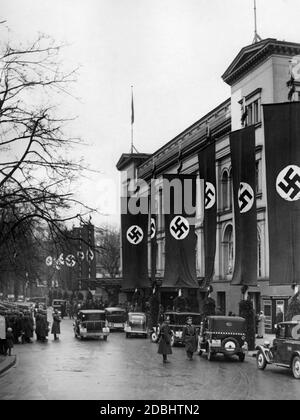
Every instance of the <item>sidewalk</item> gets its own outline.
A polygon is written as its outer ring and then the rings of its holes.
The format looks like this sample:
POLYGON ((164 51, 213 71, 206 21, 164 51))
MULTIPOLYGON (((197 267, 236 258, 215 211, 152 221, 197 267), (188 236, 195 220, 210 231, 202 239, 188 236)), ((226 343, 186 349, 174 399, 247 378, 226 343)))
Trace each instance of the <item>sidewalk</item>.
POLYGON ((16 357, 15 355, 11 356, 6 356, 0 355, 0 375, 2 374, 13 366, 15 365, 16 361, 16 357))
MULTIPOLYGON (((275 337, 275 335, 271 334, 266 334, 265 333, 264 338, 256 338, 256 346, 263 345, 266 341, 270 342, 271 345, 275 337)), ((248 357, 256 357, 256 355, 257 351, 255 350, 248 352, 248 357)))

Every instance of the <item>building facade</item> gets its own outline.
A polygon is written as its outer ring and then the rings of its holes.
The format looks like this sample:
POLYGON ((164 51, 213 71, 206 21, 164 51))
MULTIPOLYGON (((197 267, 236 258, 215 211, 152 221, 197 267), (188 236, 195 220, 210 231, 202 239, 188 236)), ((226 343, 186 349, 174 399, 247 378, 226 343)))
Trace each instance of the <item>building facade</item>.
MULTIPOLYGON (((243 48, 221 77, 231 87, 231 96, 226 100, 151 155, 123 154, 116 167, 123 173, 123 183, 130 177, 135 177, 150 181, 154 166, 157 179, 162 179, 162 175, 176 173, 180 155, 181 174, 198 174, 198 160, 197 153, 206 139, 207 125, 216 143, 216 153, 215 166, 217 181, 217 224, 215 265, 212 296, 223 314, 230 312, 238 313, 238 304, 242 297, 241 287, 231 285, 235 255, 235 231, 233 207, 232 179, 229 136, 230 132, 242 128, 241 118, 243 110, 247 110, 246 125, 255 125, 256 163, 257 246, 258 261, 257 266, 257 286, 248 288, 256 312, 263 310, 266 316, 266 331, 272 331, 278 312, 285 312, 288 300, 293 293, 291 286, 271 286, 269 275, 269 254, 268 229, 272 228, 268 224, 264 138, 264 130, 262 114, 262 104, 287 102, 288 92, 287 82, 289 78, 289 63, 292 58, 300 54, 300 44, 278 41, 274 39, 266 39, 243 48)), ((197 274, 199 286, 198 290, 184 291, 196 296, 200 305, 204 293, 203 284, 204 270, 203 227, 201 209, 198 210, 196 224, 197 246, 195 250, 197 274)), ((158 222, 156 278, 163 280, 164 274, 164 252, 165 243, 164 218, 161 210, 158 216, 158 222)), ((297 85, 293 100, 299 100, 300 89, 297 85)), ((167 293, 175 296, 177 292, 175 288, 167 293)), ((162 197, 158 197, 160 210, 162 197)))

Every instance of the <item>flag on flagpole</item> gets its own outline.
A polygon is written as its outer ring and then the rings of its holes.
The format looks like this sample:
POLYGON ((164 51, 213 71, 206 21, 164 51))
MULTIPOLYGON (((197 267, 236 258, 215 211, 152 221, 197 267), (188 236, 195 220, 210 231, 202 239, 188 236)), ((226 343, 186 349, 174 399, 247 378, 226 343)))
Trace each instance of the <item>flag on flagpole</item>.
POLYGON ((241 122, 243 127, 247 126, 247 122, 248 110, 246 105, 246 101, 245 97, 243 97, 242 108, 242 113, 241 122))
POLYGON ((134 107, 133 94, 133 90, 132 92, 131 107, 131 124, 135 123, 134 122, 134 107))

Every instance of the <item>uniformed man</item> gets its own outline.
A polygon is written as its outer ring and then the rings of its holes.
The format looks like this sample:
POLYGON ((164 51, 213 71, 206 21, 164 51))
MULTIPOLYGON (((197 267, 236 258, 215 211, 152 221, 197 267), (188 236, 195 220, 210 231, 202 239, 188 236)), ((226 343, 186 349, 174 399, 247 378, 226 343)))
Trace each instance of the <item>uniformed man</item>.
POLYGON ((192 318, 188 317, 186 321, 186 325, 184 326, 182 335, 182 339, 185 345, 185 349, 187 354, 188 360, 192 360, 193 358, 193 354, 197 349, 197 332, 196 328, 192 325, 192 318))

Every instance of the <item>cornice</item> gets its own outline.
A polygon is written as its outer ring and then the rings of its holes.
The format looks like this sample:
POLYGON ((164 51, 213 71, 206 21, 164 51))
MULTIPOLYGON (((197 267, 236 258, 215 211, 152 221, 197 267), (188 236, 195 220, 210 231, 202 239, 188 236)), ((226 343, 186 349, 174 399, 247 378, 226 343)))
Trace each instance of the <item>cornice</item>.
POLYGON ((230 109, 231 101, 230 98, 202 118, 182 133, 176 137, 152 155, 150 159, 140 165, 138 169, 138 177, 145 179, 149 179, 153 172, 153 161, 155 164, 155 172, 156 176, 164 172, 177 164, 179 151, 181 150, 181 160, 183 161, 191 155, 197 153, 206 142, 206 131, 207 121, 209 121, 211 131, 211 135, 217 139, 225 133, 230 132, 231 122, 231 116, 230 109))
POLYGON ((232 63, 225 72, 222 77, 225 82, 231 86, 239 80, 246 74, 250 72, 254 67, 256 67, 264 60, 268 57, 275 54, 287 56, 300 55, 300 44, 295 43, 291 43, 283 41, 278 41, 275 39, 268 39, 263 41, 262 41, 256 45, 256 44, 243 48, 232 63), (244 62, 243 57, 249 55, 244 62), (254 52, 251 55, 251 50, 254 52))

